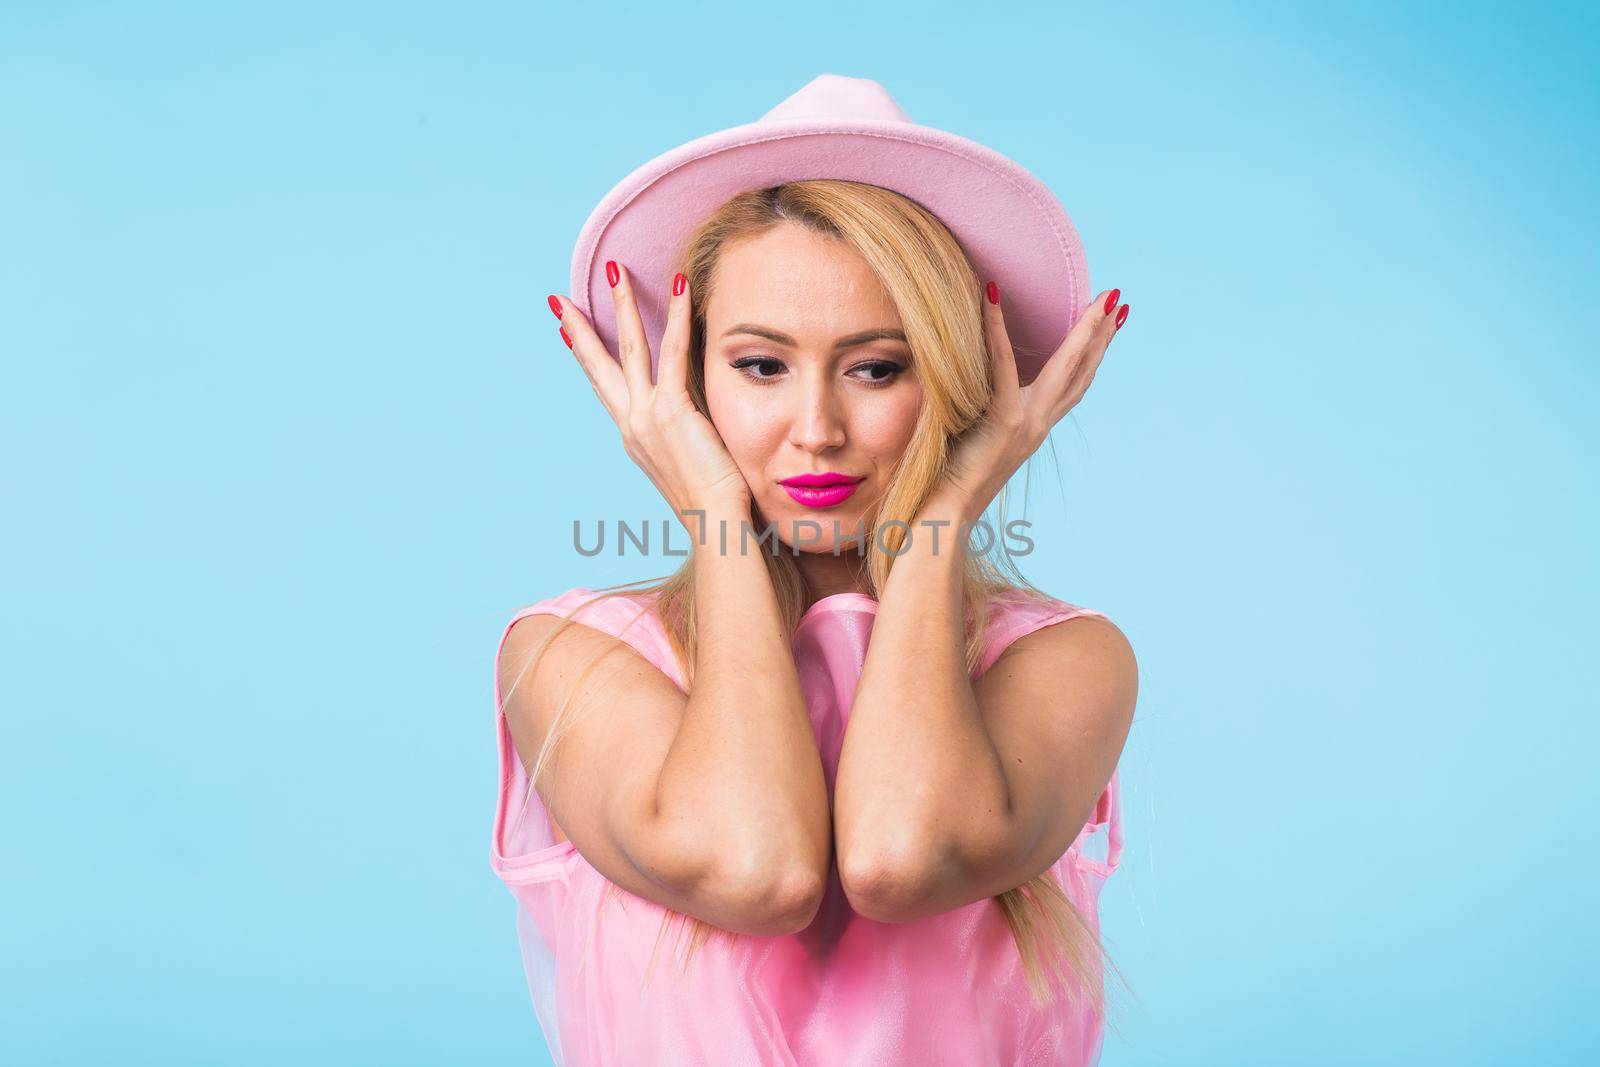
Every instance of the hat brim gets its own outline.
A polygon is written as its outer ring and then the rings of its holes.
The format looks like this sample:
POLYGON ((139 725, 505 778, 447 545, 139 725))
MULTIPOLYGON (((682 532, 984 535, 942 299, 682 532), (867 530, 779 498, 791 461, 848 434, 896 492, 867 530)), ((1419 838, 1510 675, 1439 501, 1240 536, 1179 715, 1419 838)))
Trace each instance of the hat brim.
POLYGON ((577 238, 571 269, 571 295, 615 358, 617 334, 614 306, 604 267, 607 259, 625 263, 633 279, 638 307, 655 362, 664 323, 671 275, 688 234, 726 201, 741 192, 804 179, 842 179, 878 185, 912 198, 937 216, 961 243, 983 281, 994 279, 1000 285, 1008 335, 1016 351, 1020 381, 1030 383, 1082 313, 1092 296, 1082 243, 1066 211, 1047 186, 1019 164, 982 145, 947 132, 903 121, 763 121, 731 128, 690 141, 642 165, 615 186, 594 209, 577 238))

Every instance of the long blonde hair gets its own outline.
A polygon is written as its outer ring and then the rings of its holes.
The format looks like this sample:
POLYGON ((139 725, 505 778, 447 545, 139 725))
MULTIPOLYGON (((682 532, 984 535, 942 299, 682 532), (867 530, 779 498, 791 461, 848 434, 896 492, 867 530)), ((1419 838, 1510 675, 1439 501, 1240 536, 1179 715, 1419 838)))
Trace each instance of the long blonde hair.
MULTIPOLYGON (((704 382, 705 312, 715 285, 718 260, 729 245, 790 222, 846 244, 865 259, 899 312, 925 397, 910 440, 895 468, 869 529, 883 532, 866 540, 862 573, 873 599, 882 591, 908 528, 924 501, 943 473, 954 439, 983 415, 992 392, 978 278, 958 241, 936 217, 911 199, 877 186, 841 180, 808 180, 742 193, 725 203, 688 236, 680 262, 694 300, 688 385, 693 402, 709 418, 704 382)), ((1073 1000, 1085 995, 1095 1011, 1105 1010, 1101 963, 1109 961, 1094 929, 1068 898, 1059 882, 1047 871, 995 897, 1014 938, 1035 1003, 1043 1007, 1055 998, 1045 973, 1060 979, 1064 960, 1073 1000)), ((646 593, 672 644, 687 686, 692 684, 697 645, 693 556, 666 578, 603 588, 595 598, 646 593)), ((995 596, 1018 593, 1049 598, 1019 573, 1006 552, 1001 567, 990 560, 991 553, 968 552, 963 580, 967 633, 965 655, 970 677, 984 650, 989 608, 995 596)), ((807 608, 807 590, 795 558, 774 537, 762 554, 790 635, 807 608)), ((558 739, 571 697, 555 715, 529 775, 529 796, 558 739)), ((694 924, 687 958, 711 936, 741 936, 690 916, 678 916, 694 924)), ((532 652, 516 678, 519 682, 558 633, 576 619, 568 617, 532 652)), ((669 909, 656 947, 676 914, 669 909)))

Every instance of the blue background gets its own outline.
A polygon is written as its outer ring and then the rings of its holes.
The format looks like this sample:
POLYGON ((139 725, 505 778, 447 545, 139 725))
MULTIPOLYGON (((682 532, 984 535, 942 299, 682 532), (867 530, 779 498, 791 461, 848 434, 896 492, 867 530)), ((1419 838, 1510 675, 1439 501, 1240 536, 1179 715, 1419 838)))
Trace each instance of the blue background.
POLYGON ((494 641, 515 607, 558 591, 662 574, 676 561, 576 555, 572 518, 666 516, 558 337, 544 297, 566 289, 571 243, 598 197, 643 160, 702 133, 752 120, 822 71, 879 79, 914 120, 972 136, 1019 160, 1055 188, 1083 234, 1095 288, 1119 286, 1133 309, 1089 395, 1030 469, 1027 512, 1040 544, 1025 569, 1055 595, 1107 611, 1129 634, 1143 667, 1139 710, 1123 764, 1129 850, 1103 901, 1108 946, 1130 989, 1117 989, 1105 1064, 1592 1062, 1600 1047, 1594 1004, 1597 714, 1593 670, 1597 493, 1597 18, 1591 7, 1360 4, 751 6, 275 4, 7 4, 0 15, 0 560, 6 765, 0 1056, 14 1063, 474 1063, 545 1058, 515 948, 512 900, 486 862, 495 777, 490 688, 494 641))

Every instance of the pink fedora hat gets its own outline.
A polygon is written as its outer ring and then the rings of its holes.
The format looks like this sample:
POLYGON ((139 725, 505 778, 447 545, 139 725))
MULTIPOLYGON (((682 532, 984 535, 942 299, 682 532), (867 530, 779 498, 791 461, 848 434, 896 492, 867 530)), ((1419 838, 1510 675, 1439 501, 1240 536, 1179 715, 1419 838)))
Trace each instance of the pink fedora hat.
POLYGON ((696 138, 643 164, 615 186, 597 205, 579 234, 572 261, 571 296, 615 357, 618 331, 604 263, 614 258, 630 269, 646 333, 653 350, 663 332, 670 281, 687 235, 720 205, 741 192, 804 179, 843 179, 881 186, 911 198, 939 217, 964 248, 982 280, 1000 283, 1009 337, 1018 353, 1019 380, 1029 383, 1093 297, 1084 252, 1073 222, 1047 186, 1019 164, 972 140, 911 122, 879 83, 866 79, 823 73, 755 121, 696 138))

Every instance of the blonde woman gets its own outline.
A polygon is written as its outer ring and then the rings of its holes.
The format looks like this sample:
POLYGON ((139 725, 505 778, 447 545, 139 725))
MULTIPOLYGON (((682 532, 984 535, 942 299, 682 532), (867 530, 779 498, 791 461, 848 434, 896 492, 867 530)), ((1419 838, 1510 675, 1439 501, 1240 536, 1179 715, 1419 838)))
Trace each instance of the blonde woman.
POLYGON ((536 1012, 556 1062, 571 1067, 617 1064, 1086 1064, 1098 1059, 1106 1017, 1097 897, 1122 851, 1116 770, 1137 700, 1137 664, 1124 634, 1101 613, 1049 597, 1015 573, 1013 531, 986 519, 1006 483, 1085 392, 1128 309, 1115 289, 1091 295, 1077 234, 1053 196, 1020 166, 957 136, 910 123, 876 82, 823 75, 755 123, 698 139, 643 166, 603 199, 578 241, 572 298, 550 297, 561 333, 634 459, 679 519, 684 565, 662 581, 601 591, 577 588, 519 610, 505 629, 495 668, 501 780, 490 859, 518 902, 518 930, 536 1012), (664 946, 676 964, 656 973, 664 946))

